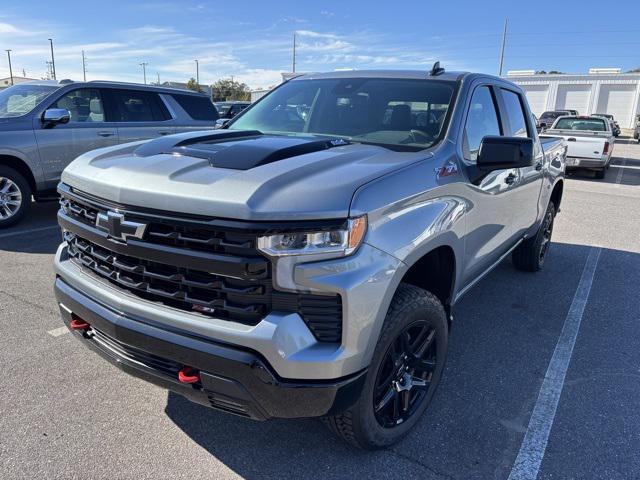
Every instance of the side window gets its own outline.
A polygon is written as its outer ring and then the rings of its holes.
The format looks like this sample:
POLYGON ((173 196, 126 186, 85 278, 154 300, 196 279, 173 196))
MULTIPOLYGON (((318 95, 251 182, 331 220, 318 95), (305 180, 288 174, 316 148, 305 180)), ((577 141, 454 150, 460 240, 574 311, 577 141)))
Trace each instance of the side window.
POLYGON ((129 90, 121 90, 113 89, 112 94, 115 105, 114 106, 115 121, 120 122, 144 122, 163 121, 171 118, 169 112, 157 93, 129 90))
POLYGON ((502 95, 504 102, 510 125, 511 135, 517 137, 528 137, 528 131, 526 119, 520 95, 509 90, 501 89, 502 95))
POLYGON ((209 98, 202 96, 173 94, 172 96, 185 111, 195 120, 207 120, 214 121, 219 118, 218 113, 209 98))
POLYGON ((76 123, 81 122, 104 122, 105 118, 102 98, 98 89, 78 89, 69 92, 55 102, 50 108, 61 108, 70 111, 70 122, 76 123))
POLYGON ((464 131, 463 146, 464 157, 469 160, 476 161, 481 142, 484 137, 490 135, 502 135, 495 103, 491 90, 486 86, 480 86, 474 91, 468 113, 464 131))

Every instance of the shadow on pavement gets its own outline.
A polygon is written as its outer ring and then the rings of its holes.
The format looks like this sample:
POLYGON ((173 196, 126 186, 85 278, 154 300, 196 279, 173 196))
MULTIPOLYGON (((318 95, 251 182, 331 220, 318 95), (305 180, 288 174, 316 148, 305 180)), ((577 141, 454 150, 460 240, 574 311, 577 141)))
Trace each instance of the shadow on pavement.
MULTIPOLYGON (((336 439, 316 420, 276 420, 256 422, 221 413, 192 403, 175 394, 169 393, 165 414, 190 438, 244 478, 368 477, 373 478, 401 476, 402 468, 414 467, 421 478, 507 478, 529 422, 529 417, 572 300, 591 246, 554 243, 543 271, 533 274, 516 271, 509 261, 504 262, 456 306, 448 362, 442 382, 430 408, 412 433, 392 450, 365 453, 353 450, 336 439)), ((632 255, 640 268, 640 255, 604 249, 602 255, 632 255)))
POLYGON ((48 254, 52 254, 56 252, 58 246, 61 242, 61 236, 59 228, 57 228, 57 220, 56 215, 59 207, 57 202, 47 202, 45 203, 33 203, 29 212, 25 218, 16 225, 6 229, 0 229, 0 251, 27 253, 48 254))

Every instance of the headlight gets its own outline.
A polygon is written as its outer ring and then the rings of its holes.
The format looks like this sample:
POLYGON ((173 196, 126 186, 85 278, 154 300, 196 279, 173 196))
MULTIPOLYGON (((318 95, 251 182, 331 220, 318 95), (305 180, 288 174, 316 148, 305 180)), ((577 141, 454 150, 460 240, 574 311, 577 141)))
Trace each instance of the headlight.
POLYGON ((322 231, 297 232, 277 234, 258 238, 258 249, 270 256, 287 256, 332 253, 338 253, 344 256, 349 255, 355 251, 362 242, 366 232, 367 226, 366 215, 347 220, 346 228, 322 231))

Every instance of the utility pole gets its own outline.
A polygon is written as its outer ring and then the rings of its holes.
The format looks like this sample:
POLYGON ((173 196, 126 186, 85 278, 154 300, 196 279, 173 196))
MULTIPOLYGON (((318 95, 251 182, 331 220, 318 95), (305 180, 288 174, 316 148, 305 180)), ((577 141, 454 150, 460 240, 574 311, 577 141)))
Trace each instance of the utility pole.
POLYGON ((148 64, 148 62, 142 62, 138 65, 142 66, 143 70, 144 85, 145 84, 147 83, 146 78, 146 67, 148 64))
POLYGON ((51 38, 49 38, 51 53, 52 72, 53 78, 54 80, 58 79, 56 77, 55 62, 54 55, 54 51, 53 42, 51 38))
POLYGON ((292 73, 295 73, 296 71, 296 32, 294 32, 293 35, 293 49, 292 68, 292 73))
POLYGON ((157 85, 160 85, 160 76, 158 71, 157 74, 157 85))
POLYGON ((503 34, 501 50, 500 59, 499 72, 499 76, 502 76, 504 62, 504 58, 506 43, 507 31, 508 23, 508 19, 505 19, 504 29, 503 34))
POLYGON ((198 59, 195 59, 196 69, 196 84, 199 88, 199 64, 198 59))
POLYGON ((85 52, 86 51, 82 50, 82 61, 83 75, 83 79, 85 83, 86 81, 86 63, 85 52))
POLYGON ((12 51, 11 49, 7 49, 6 51, 8 56, 8 60, 10 73, 10 81, 11 85, 14 85, 12 70, 11 59, 10 52, 12 51))

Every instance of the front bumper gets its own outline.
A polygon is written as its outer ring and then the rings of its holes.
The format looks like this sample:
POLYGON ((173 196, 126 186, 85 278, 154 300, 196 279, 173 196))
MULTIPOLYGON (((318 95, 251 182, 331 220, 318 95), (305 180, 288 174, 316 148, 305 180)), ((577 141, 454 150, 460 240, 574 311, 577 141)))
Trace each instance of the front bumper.
POLYGON ((366 370, 335 380, 286 380, 279 378, 267 361, 255 352, 215 342, 186 332, 163 328, 159 325, 126 315, 98 302, 77 290, 58 276, 55 283, 55 292, 62 316, 68 327, 74 317, 92 325, 88 330, 72 330, 84 344, 127 373, 178 393, 197 403, 253 419, 315 417, 338 413, 352 405, 359 396, 366 374, 366 370), (177 371, 186 366, 199 371, 200 381, 195 384, 186 384, 179 381, 177 371))

